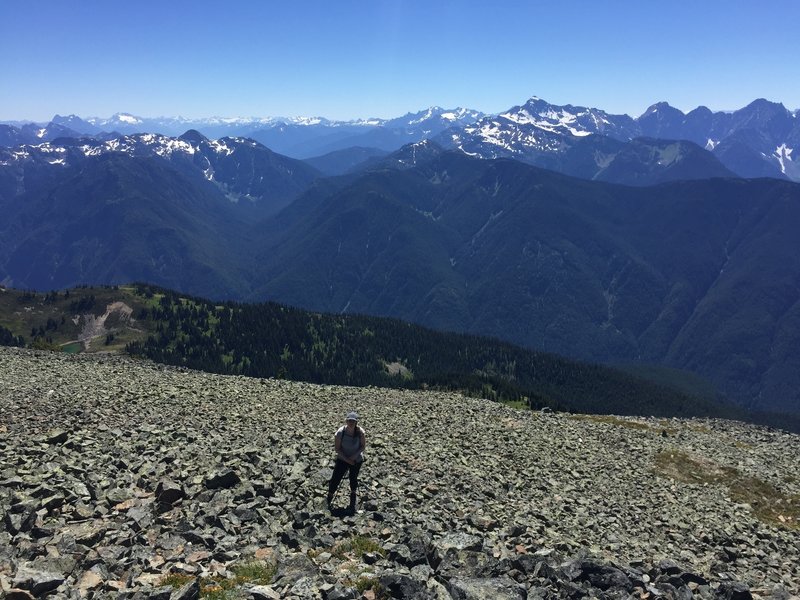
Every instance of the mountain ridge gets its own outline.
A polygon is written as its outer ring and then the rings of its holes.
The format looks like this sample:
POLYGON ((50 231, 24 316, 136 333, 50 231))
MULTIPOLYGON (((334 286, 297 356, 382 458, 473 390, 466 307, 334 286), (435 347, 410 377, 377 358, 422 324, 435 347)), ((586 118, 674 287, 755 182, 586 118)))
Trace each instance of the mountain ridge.
MULTIPOLYGON (((151 119, 120 113, 109 119, 82 119, 73 115, 66 117, 55 116, 50 125, 56 127, 72 126, 81 134, 99 135, 97 129, 109 128, 126 134, 146 132, 179 135, 188 129, 198 129, 209 137, 251 137, 282 154, 305 159, 356 146, 393 151, 405 144, 431 138, 441 145, 488 158, 510 157, 553 169, 553 157, 563 153, 584 135, 599 134, 622 142, 641 137, 690 141, 711 152, 731 171, 743 177, 769 176, 800 181, 800 163, 791 155, 800 144, 800 121, 797 117, 798 110, 790 111, 781 104, 760 98, 737 110, 729 112, 713 112, 703 105, 685 113, 663 101, 653 104, 638 117, 611 114, 600 109, 568 105, 558 106, 534 96, 524 103, 494 115, 487 115, 471 109, 444 109, 434 107, 392 119, 366 119, 335 121, 319 117, 296 117, 183 119, 179 117, 151 119)), ((42 125, 30 125, 26 134, 7 124, 0 132, 0 145, 37 142, 35 133, 42 130, 42 125)))

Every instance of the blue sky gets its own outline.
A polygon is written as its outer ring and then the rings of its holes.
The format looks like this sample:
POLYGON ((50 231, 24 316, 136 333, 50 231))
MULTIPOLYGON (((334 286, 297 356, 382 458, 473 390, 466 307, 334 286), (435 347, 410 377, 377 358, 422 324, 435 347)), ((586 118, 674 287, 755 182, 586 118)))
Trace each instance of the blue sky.
POLYGON ((0 120, 47 120, 57 113, 106 117, 118 111, 144 116, 322 116, 330 118, 392 117, 434 105, 500 112, 535 95, 553 103, 591 106, 636 116, 656 101, 665 100, 686 112, 702 103, 715 110, 735 110, 760 97, 782 102, 790 109, 800 108, 800 1, 709 0, 565 1, 342 0, 242 1, 215 2, 171 0, 124 2, 113 0, 0 0, 0 120))

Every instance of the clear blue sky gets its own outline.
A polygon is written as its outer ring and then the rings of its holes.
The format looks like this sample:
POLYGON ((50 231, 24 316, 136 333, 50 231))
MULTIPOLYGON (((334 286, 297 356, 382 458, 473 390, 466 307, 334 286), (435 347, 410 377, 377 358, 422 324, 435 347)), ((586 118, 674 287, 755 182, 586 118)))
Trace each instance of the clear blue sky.
POLYGON ((800 1, 740 0, 595 0, 554 2, 487 0, 289 0, 277 1, 91 0, 0 0, 0 120, 47 120, 57 113, 107 117, 118 111, 144 116, 323 116, 336 119, 397 116, 433 105, 467 107, 498 113, 535 95, 553 103, 583 105, 636 116, 656 101, 665 100, 686 112, 702 103, 715 110, 734 110, 761 96, 800 109, 800 1))

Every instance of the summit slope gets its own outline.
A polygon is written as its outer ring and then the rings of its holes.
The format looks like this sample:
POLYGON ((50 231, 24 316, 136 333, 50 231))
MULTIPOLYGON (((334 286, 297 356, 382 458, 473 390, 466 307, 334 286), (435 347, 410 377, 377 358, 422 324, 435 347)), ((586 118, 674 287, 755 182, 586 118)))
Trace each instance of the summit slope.
POLYGON ((283 598, 350 597, 356 585, 387 588, 396 597, 475 598, 493 588, 496 597, 518 598, 661 594, 690 598, 788 597, 800 593, 800 532, 797 528, 796 456, 800 453, 800 436, 730 422, 576 417, 520 411, 451 394, 339 387, 211 375, 108 356, 69 356, 0 348, 0 437, 0 514, 0 585, 54 590, 66 597, 99 598, 163 593, 167 573, 185 575, 184 581, 230 581, 237 566, 256 559, 278 565, 261 593, 283 598), (352 517, 323 510, 332 456, 332 435, 346 411, 357 409, 367 432, 367 461, 362 469, 359 511, 352 517), (356 553, 355 540, 373 550, 356 553), (689 476, 680 468, 699 464, 689 476))

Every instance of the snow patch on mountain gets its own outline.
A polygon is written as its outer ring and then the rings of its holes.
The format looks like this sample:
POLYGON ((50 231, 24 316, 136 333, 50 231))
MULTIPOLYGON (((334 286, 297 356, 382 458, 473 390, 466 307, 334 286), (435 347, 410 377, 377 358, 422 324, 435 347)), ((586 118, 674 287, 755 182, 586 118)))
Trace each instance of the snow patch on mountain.
POLYGON ((787 169, 786 161, 792 161, 791 155, 793 151, 793 148, 788 148, 785 143, 777 147, 773 155, 777 158, 781 168, 781 172, 786 175, 786 167, 787 169))
POLYGON ((129 114, 121 113, 114 116, 120 122, 128 124, 134 125, 142 123, 142 119, 129 114))
MULTIPOLYGON (((591 135, 592 132, 582 128, 574 127, 578 120, 578 116, 563 109, 557 112, 553 109, 533 115, 524 108, 514 113, 510 112, 501 114, 500 117, 507 119, 521 125, 530 125, 554 133, 560 133, 566 131, 576 137, 591 135)), ((593 114, 591 118, 596 118, 593 114)))
POLYGON ((510 149, 509 145, 505 140, 503 135, 504 131, 500 124, 495 121, 490 121, 482 124, 481 128, 478 128, 479 134, 484 142, 496 145, 506 149, 510 149))
POLYGON ((233 153, 234 149, 229 147, 225 143, 220 140, 209 141, 209 144, 214 151, 218 154, 223 154, 227 156, 233 153))

